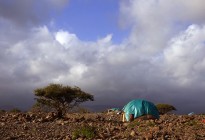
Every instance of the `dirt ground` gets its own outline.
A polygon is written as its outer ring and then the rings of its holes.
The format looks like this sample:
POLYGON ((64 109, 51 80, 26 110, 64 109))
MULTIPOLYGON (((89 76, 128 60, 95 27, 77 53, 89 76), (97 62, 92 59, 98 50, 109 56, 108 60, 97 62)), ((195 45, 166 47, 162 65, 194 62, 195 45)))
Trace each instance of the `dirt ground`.
POLYGON ((175 140, 205 140, 205 115, 161 115, 159 120, 142 120, 136 119, 132 122, 122 122, 121 116, 116 113, 77 113, 67 114, 65 118, 61 119, 57 119, 52 113, 34 113, 30 112, 22 113, 12 113, 4 112, 0 114, 0 140, 69 140, 76 139, 83 140, 87 139, 106 140, 133 140, 175 140))

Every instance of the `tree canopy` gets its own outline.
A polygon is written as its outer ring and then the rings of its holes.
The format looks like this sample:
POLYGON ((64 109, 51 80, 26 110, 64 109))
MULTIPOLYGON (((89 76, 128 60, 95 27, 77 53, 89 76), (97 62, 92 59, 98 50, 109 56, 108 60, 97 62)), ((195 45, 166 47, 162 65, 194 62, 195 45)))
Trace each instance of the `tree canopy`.
POLYGON ((77 106, 81 103, 87 101, 94 101, 94 96, 81 90, 79 87, 76 87, 64 86, 60 84, 50 84, 47 86, 42 88, 38 88, 34 90, 35 96, 37 96, 37 98, 35 98, 39 104, 45 105, 56 110, 58 114, 59 118, 60 117, 65 114, 67 110, 71 109, 76 106, 77 106))

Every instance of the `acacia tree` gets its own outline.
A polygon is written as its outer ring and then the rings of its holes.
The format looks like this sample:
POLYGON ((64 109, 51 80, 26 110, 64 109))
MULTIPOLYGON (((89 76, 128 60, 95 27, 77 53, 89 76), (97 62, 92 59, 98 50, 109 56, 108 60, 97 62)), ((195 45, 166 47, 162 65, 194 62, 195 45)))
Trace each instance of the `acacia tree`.
POLYGON ((93 95, 90 94, 83 91, 78 87, 62 86, 64 85, 58 84, 51 84, 45 87, 41 88, 39 88, 34 90, 35 96, 37 96, 37 98, 34 98, 38 101, 36 102, 39 103, 43 105, 45 105, 56 110, 58 115, 58 117, 62 117, 66 112, 67 110, 71 109, 76 106, 77 106, 81 103, 87 101, 94 101, 94 99, 93 95))
POLYGON ((173 106, 168 104, 157 104, 156 106, 160 114, 165 114, 171 111, 175 110, 177 109, 173 106))

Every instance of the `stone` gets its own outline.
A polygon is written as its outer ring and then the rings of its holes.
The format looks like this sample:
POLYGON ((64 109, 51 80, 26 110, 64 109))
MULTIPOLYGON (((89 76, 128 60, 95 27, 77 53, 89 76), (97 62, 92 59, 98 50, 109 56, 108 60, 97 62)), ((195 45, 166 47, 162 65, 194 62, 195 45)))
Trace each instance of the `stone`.
POLYGON ((134 137, 136 134, 137 133, 133 130, 131 130, 130 135, 130 136, 134 137))

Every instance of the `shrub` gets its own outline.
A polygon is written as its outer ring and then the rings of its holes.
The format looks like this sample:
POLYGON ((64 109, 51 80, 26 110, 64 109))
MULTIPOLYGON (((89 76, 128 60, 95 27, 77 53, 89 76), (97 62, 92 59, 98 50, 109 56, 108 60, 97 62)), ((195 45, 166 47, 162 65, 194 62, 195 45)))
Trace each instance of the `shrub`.
POLYGON ((0 109, 0 113, 5 113, 6 111, 2 109, 0 109))
POLYGON ((162 115, 174 110, 175 110, 177 109, 173 106, 168 104, 157 104, 156 106, 160 114, 162 114, 162 115))
POLYGON ((21 112, 21 110, 17 108, 14 108, 9 111, 13 113, 17 113, 21 112))
POLYGON ((95 129, 96 128, 89 126, 83 126, 83 127, 75 129, 72 134, 72 139, 76 139, 80 137, 86 138, 89 139, 93 139, 95 136, 95 132, 96 134, 95 129))

